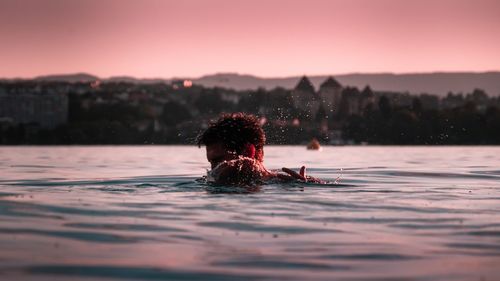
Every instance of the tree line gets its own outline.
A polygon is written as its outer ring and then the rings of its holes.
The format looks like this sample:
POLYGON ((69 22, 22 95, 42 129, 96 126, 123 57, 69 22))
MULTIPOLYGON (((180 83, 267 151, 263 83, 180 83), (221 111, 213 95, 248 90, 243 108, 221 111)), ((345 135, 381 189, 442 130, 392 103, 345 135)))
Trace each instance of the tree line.
MULTIPOLYGON (((427 96, 412 96, 410 105, 397 102, 408 94, 374 92, 376 98, 356 114, 345 114, 340 105, 336 110, 329 112, 320 107, 317 112, 303 112, 292 105, 292 90, 280 88, 269 90, 262 89, 242 91, 220 88, 208 88, 196 85, 185 87, 163 83, 144 85, 121 82, 110 82, 99 86, 83 84, 65 84, 68 101, 68 119, 66 123, 53 128, 41 128, 36 122, 19 124, 0 121, 0 144, 194 144, 197 136, 206 126, 222 112, 245 112, 260 116, 269 144, 303 144, 316 137, 323 143, 351 143, 421 145, 464 144, 500 144, 500 112, 498 98, 489 97, 483 92, 475 92, 461 98, 462 102, 446 107, 426 107, 427 96)), ((29 92, 37 83, 18 85, 11 83, 0 87, 11 89, 21 88, 29 92)), ((342 94, 348 95, 358 89, 346 87, 342 94)), ((452 93, 448 98, 456 98, 452 93)))

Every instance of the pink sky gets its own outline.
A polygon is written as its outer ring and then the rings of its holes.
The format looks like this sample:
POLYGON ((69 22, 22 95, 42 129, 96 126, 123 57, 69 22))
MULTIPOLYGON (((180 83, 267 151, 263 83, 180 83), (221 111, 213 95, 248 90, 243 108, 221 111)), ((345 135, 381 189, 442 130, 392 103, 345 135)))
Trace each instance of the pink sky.
POLYGON ((314 0, 304 1, 282 0, 179 0, 175 1, 145 0, 138 1, 116 0, 0 0, 0 77, 32 77, 37 75, 84 72, 106 77, 120 75, 147 77, 199 76, 219 72, 235 72, 268 77, 296 75, 335 74, 355 72, 387 72, 482 71, 500 70, 500 0, 424 0, 416 1, 394 0, 314 0))

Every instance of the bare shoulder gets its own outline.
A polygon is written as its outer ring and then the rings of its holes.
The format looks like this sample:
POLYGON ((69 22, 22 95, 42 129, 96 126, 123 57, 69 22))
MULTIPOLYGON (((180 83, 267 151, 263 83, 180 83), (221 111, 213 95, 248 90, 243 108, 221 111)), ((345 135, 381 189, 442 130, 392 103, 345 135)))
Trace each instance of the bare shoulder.
POLYGON ((239 185, 250 184, 264 180, 265 180, 268 175, 266 170, 261 162, 247 157, 240 157, 240 158, 233 160, 223 162, 209 172, 209 174, 215 183, 219 184, 230 185, 239 185))

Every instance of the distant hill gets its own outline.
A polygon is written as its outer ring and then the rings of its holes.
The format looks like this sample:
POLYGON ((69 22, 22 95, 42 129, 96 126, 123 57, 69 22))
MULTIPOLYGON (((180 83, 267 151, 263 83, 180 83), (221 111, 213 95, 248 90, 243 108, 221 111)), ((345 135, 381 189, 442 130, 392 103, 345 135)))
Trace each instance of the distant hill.
POLYGON ((129 76, 116 76, 104 79, 97 76, 85 73, 76 73, 74 74, 51 75, 43 76, 39 76, 34 78, 33 80, 40 81, 61 81, 73 83, 76 82, 91 82, 97 80, 112 82, 125 82, 143 84, 161 83, 162 82, 170 83, 170 80, 166 79, 156 78, 149 78, 145 79, 137 78, 129 76))
POLYGON ((165 83, 170 83, 170 79, 152 78, 146 78, 144 79, 127 76, 116 76, 105 79, 102 80, 106 81, 113 82, 126 82, 133 83, 144 84, 165 83))
POLYGON ((97 80, 99 77, 85 73, 77 73, 73 74, 67 74, 55 75, 39 76, 34 78, 33 80, 40 81, 62 81, 74 83, 75 82, 88 82, 97 80))
MULTIPOLYGON (((500 72, 485 72, 481 73, 467 72, 441 72, 439 73, 395 74, 388 73, 372 74, 353 74, 331 75, 344 86, 354 86, 361 89, 368 85, 375 91, 407 92, 416 94, 427 93, 443 96, 451 91, 455 93, 471 93, 475 87, 485 90, 491 96, 500 96, 500 72)), ((208 87, 221 87, 241 90, 256 89, 260 87, 271 89, 278 87, 293 89, 301 77, 265 78, 256 76, 231 73, 220 73, 192 79, 194 83, 208 87)), ((162 82, 169 83, 174 79, 164 79, 160 78, 142 79, 126 76, 118 76, 105 79, 86 73, 40 76, 33 79, 37 81, 91 82, 99 79, 103 81, 121 81, 135 83, 158 83, 162 82)), ((316 89, 329 75, 308 76, 316 89)), ((20 80, 18 79, 3 79, 3 81, 10 80, 20 80)))
MULTIPOLYGON (((422 93, 427 93, 442 96, 446 95, 450 91, 457 93, 461 92, 464 93, 472 92, 473 88, 480 88, 484 90, 491 96, 500 96, 500 72, 488 72, 480 73, 464 72, 458 73, 445 72, 441 73, 398 74, 383 73, 379 74, 353 74, 333 75, 333 77, 345 86, 354 86, 362 88, 369 84, 372 89, 380 91, 408 92, 417 94, 422 93)), ((193 80, 193 82, 204 86, 211 87, 217 86, 220 87, 232 88, 237 90, 254 89, 261 87, 268 89, 279 87, 291 89, 298 83, 300 77, 270 78, 264 78, 248 75, 242 75, 230 73, 223 73, 221 74, 209 75, 193 80)), ((327 74, 322 76, 307 76, 317 89, 321 83, 329 77, 327 74)))

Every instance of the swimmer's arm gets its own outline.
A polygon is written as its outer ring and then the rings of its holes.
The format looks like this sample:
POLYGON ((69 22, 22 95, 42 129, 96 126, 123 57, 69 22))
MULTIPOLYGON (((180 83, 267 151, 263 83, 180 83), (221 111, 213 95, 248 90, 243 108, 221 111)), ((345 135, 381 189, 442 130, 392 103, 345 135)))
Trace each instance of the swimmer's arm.
POLYGON ((303 165, 298 173, 288 168, 283 167, 281 170, 287 174, 278 174, 278 178, 279 177, 283 179, 299 180, 306 181, 306 169, 303 165))
POLYGON ((325 183, 325 182, 319 179, 309 176, 306 175, 306 167, 304 166, 303 165, 298 173, 288 168, 282 168, 282 171, 286 173, 287 174, 282 174, 278 173, 277 176, 280 179, 286 181, 296 181, 296 180, 300 181, 316 183, 325 183))

